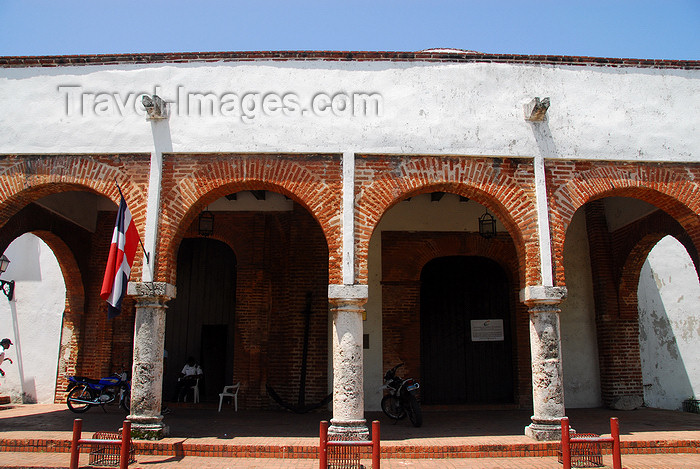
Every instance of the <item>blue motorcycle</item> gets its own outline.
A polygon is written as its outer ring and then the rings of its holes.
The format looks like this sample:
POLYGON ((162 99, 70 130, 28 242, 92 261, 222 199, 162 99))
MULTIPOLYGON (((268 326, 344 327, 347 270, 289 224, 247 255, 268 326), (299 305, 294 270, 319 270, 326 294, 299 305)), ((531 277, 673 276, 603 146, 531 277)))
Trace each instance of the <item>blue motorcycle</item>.
POLYGON ((121 373, 102 378, 98 380, 84 377, 74 376, 69 376, 67 405, 70 410, 76 413, 82 413, 87 411, 90 407, 99 405, 105 410, 103 405, 116 403, 128 412, 130 407, 130 382, 127 378, 127 373, 121 373))

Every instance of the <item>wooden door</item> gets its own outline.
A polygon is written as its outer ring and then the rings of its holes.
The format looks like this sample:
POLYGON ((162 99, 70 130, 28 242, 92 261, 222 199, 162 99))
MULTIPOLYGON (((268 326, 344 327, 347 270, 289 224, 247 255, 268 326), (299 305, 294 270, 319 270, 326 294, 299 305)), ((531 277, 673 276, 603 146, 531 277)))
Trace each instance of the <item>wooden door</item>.
POLYGON ((511 321, 508 280, 505 272, 497 263, 487 258, 470 256, 455 256, 435 259, 425 266, 421 275, 421 396, 424 404, 492 404, 513 402, 513 371, 511 321))

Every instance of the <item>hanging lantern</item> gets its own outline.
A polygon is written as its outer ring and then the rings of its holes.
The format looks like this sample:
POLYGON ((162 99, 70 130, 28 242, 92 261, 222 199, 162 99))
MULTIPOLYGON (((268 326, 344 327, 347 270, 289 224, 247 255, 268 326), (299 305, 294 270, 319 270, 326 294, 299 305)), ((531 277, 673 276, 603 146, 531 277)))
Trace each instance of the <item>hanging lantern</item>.
POLYGON ((198 230, 200 236, 207 237, 213 234, 214 224, 214 216, 212 212, 206 210, 201 213, 199 217, 198 230))
POLYGON ((487 239, 492 238, 496 236, 496 221, 494 217, 488 212, 487 208, 486 211, 483 215, 479 217, 479 234, 483 237, 487 239))

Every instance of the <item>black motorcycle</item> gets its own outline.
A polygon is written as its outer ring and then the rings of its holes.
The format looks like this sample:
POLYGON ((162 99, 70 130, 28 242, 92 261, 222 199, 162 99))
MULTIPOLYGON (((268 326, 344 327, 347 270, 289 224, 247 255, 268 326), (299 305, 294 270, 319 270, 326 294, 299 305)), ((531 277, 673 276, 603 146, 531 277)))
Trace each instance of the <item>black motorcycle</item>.
POLYGON ((68 390, 67 405, 70 410, 76 413, 82 413, 88 410, 90 407, 99 405, 105 410, 103 406, 107 404, 118 403, 118 405, 128 412, 130 407, 130 382, 127 378, 127 373, 121 373, 102 378, 98 380, 84 377, 72 376, 68 377, 69 381, 68 390))
POLYGON ((411 422, 416 428, 422 426, 422 411, 417 396, 417 392, 419 388, 419 383, 412 378, 404 379, 396 375, 396 371, 405 363, 401 363, 387 371, 384 377, 384 384, 383 389, 387 389, 388 393, 382 398, 381 405, 383 412, 389 417, 396 420, 403 419, 407 414, 411 422))

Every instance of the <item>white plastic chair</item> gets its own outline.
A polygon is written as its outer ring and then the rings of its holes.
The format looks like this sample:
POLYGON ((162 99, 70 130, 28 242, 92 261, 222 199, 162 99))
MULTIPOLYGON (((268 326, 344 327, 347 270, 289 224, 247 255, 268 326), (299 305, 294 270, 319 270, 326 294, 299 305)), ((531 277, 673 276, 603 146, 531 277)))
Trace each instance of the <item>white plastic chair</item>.
POLYGON ((225 386, 223 390, 219 395, 220 399, 218 411, 221 411, 222 404, 224 397, 232 397, 233 399, 235 411, 237 412, 238 408, 237 400, 237 396, 240 388, 240 382, 233 385, 225 386))
MULTIPOLYGON (((195 403, 199 403, 200 401, 199 383, 200 379, 198 378, 197 377, 195 384, 191 386, 190 387, 190 388, 193 392, 193 402, 195 403)), ((188 393, 185 393, 183 400, 183 402, 187 402, 187 397, 188 393)))

